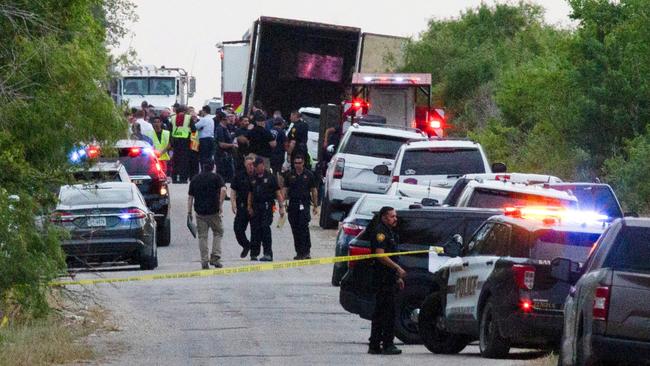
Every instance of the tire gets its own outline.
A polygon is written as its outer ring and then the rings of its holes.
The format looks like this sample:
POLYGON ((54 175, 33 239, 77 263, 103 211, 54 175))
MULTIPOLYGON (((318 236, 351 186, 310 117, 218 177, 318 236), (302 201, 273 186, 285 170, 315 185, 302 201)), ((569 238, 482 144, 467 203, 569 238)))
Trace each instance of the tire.
POLYGON ((433 293, 426 298, 422 304, 418 319, 418 329, 422 342, 430 352, 438 354, 456 354, 462 351, 466 347, 469 342, 469 337, 462 335, 452 334, 444 330, 439 327, 439 321, 443 314, 441 295, 438 293, 433 293))
POLYGON ((347 266, 340 265, 338 266, 334 265, 336 266, 333 266, 333 270, 331 282, 333 286, 338 287, 340 286, 341 280, 347 271, 347 266))
POLYGON ((332 229, 337 226, 337 222, 329 218, 330 214, 330 206, 329 197, 325 197, 322 202, 321 212, 320 213, 319 224, 321 228, 326 229, 332 229))
POLYGON ((421 344, 422 342, 418 329, 418 324, 412 318, 412 314, 415 309, 420 309, 429 291, 427 287, 418 285, 409 285, 407 284, 403 291, 399 291, 395 299, 395 333, 396 337, 406 344, 421 344))
POLYGON ((163 225, 157 227, 157 247, 166 247, 170 245, 171 239, 171 224, 170 219, 168 216, 165 220, 163 225))
POLYGON ((157 246, 156 244, 157 238, 154 238, 154 240, 152 240, 152 253, 149 255, 145 255, 141 257, 140 262, 140 266, 141 270, 152 270, 156 268, 157 268, 158 264, 157 251, 157 246))
POLYGON ((601 365, 602 361, 598 359, 595 355, 591 354, 591 355, 586 354, 586 343, 587 341, 585 335, 586 331, 585 330, 584 322, 582 319, 579 327, 579 331, 577 337, 575 350, 576 348, 575 366, 590 366, 601 365))
POLYGON ((491 299, 488 299, 486 304, 483 309, 480 316, 479 341, 481 356, 487 358, 504 358, 509 354, 510 346, 508 340, 501 337, 494 315, 494 306, 491 299))

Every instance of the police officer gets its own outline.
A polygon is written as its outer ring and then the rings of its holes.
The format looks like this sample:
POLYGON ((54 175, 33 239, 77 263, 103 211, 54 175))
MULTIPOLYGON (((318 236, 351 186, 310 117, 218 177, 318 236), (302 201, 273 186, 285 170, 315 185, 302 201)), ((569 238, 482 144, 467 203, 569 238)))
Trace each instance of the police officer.
MULTIPOLYGON (((403 289, 404 285, 403 279, 406 273, 392 257, 382 257, 376 259, 376 266, 375 279, 378 290, 376 297, 376 304, 374 313, 372 317, 370 342, 368 353, 392 355, 401 354, 401 350, 394 346, 395 295, 398 289, 403 289)), ((398 236, 394 230, 397 226, 397 217, 394 207, 383 206, 373 221, 374 228, 371 238, 371 251, 377 254, 397 252, 398 236)))
POLYGON ((191 125, 191 115, 187 111, 185 107, 179 105, 176 109, 176 113, 171 115, 170 119, 172 124, 172 145, 173 149, 172 164, 173 168, 172 175, 172 179, 174 183, 186 183, 190 175, 190 134, 192 133, 190 123, 191 125))
POLYGON ((231 184, 231 200, 232 210, 235 215, 233 229, 238 243, 243 249, 240 255, 241 258, 245 258, 249 253, 251 246, 251 242, 246 236, 246 229, 249 223, 249 215, 247 205, 248 195, 251 189, 251 182, 254 178, 254 157, 249 156, 244 159, 244 163, 245 169, 237 172, 231 184))
POLYGON ((291 126, 287 137, 289 142, 287 149, 291 157, 291 161, 293 161, 293 157, 298 154, 303 155, 306 159, 306 168, 310 170, 310 159, 307 148, 308 136, 308 126, 306 122, 302 120, 299 111, 292 111, 290 116, 291 126))
POLYGON ((313 205, 313 215, 318 215, 318 202, 317 183, 314 174, 309 170, 305 169, 305 159, 303 155, 295 154, 293 160, 293 169, 284 175, 284 183, 283 194, 288 200, 288 219, 291 227, 296 253, 294 260, 311 259, 310 254, 311 243, 310 238, 309 223, 311 219, 309 209, 313 205))
POLYGON ((248 195, 248 211, 250 216, 251 232, 251 247, 250 252, 251 260, 257 260, 257 257, 260 253, 260 247, 263 247, 264 254, 260 261, 273 261, 271 226, 273 219, 273 210, 274 200, 278 199, 280 216, 284 217, 284 201, 281 190, 275 176, 266 170, 264 160, 260 157, 256 157, 254 164, 254 176, 251 182, 251 191, 248 195))

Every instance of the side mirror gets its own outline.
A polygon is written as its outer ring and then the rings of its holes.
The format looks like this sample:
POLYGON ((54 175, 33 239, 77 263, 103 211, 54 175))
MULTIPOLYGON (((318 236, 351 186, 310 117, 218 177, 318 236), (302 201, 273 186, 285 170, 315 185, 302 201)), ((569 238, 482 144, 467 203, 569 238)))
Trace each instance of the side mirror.
POLYGON ((421 202, 422 206, 432 207, 434 206, 438 206, 440 205, 438 200, 437 199, 427 198, 423 198, 421 202))
POLYGON ((498 163, 493 163, 491 167, 492 173, 506 173, 507 171, 507 167, 505 163, 497 162, 498 163))
POLYGON ((381 164, 383 165, 378 165, 373 168, 373 173, 377 175, 383 176, 387 176, 390 175, 390 171, 389 166, 381 164))
POLYGON ((326 149, 328 153, 334 153, 334 145, 330 145, 326 147, 328 148, 326 149))
POLYGON ((556 279, 560 281, 572 284, 578 280, 580 276, 580 267, 579 263, 571 261, 570 259, 564 258, 556 258, 551 261, 551 276, 556 279))
POLYGON ((624 215, 624 217, 633 217, 638 218, 639 216, 640 215, 636 212, 625 212, 624 215))
POLYGON ((455 234, 445 243, 443 247, 444 249, 444 253, 450 257, 456 257, 461 256, 462 252, 463 242, 462 236, 459 234, 455 234))

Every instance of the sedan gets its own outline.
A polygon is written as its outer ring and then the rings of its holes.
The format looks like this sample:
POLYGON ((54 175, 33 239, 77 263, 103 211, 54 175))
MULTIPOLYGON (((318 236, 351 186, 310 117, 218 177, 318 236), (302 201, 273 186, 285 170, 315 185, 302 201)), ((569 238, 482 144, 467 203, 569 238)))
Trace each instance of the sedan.
POLYGON ((122 182, 107 182, 105 183, 62 186, 59 193, 59 203, 50 218, 51 222, 69 232, 69 239, 63 241, 62 248, 66 254, 69 265, 90 266, 94 264, 113 262, 125 262, 129 264, 139 264, 142 270, 150 270, 157 267, 156 223, 153 212, 148 208, 143 197, 135 184, 122 182))
MULTIPOLYGON (((421 200, 413 198, 372 194, 365 194, 360 197, 351 209, 347 217, 341 222, 337 236, 335 250, 335 256, 347 256, 349 248, 350 241, 363 231, 374 215, 377 212, 384 206, 390 206, 398 210, 407 208, 412 205, 419 205, 421 200)), ((339 262, 334 264, 332 279, 332 285, 339 286, 343 276, 347 271, 347 262, 339 262)))

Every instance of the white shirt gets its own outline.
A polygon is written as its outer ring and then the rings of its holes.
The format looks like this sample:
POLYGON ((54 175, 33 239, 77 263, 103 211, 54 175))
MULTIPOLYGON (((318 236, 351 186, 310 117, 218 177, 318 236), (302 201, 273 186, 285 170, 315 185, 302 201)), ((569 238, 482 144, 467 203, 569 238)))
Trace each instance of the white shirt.
POLYGON ((207 115, 199 119, 195 126, 198 132, 198 138, 214 138, 214 119, 207 115))
POLYGON ((154 132, 154 129, 151 123, 141 118, 136 120, 136 124, 137 122, 140 126, 140 129, 142 134, 148 136, 149 134, 154 132))

